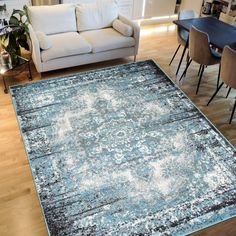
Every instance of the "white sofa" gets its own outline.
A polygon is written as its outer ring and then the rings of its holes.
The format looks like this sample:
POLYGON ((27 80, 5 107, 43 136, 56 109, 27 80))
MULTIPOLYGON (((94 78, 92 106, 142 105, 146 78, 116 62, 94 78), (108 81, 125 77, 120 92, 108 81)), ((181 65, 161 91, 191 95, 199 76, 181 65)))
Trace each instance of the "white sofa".
POLYGON ((30 23, 29 28, 30 36, 32 44, 32 58, 38 72, 43 72, 70 67, 130 56, 136 57, 138 52, 140 29, 137 24, 123 16, 119 15, 117 6, 115 1, 111 0, 100 0, 94 3, 82 4, 77 5, 69 4, 63 4, 51 6, 34 6, 28 7, 28 14, 30 23))

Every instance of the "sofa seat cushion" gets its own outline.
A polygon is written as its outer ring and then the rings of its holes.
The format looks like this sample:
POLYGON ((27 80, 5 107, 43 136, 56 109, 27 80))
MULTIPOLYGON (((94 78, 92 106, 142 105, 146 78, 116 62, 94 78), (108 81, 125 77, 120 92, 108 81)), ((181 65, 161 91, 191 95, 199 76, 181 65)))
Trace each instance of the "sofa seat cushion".
POLYGON ((54 35, 50 35, 48 36, 49 38, 52 42, 52 46, 51 48, 47 50, 43 50, 41 53, 41 58, 43 62, 58 58, 81 54, 90 53, 92 49, 91 45, 82 37, 81 37, 79 33, 75 32, 69 32, 67 33, 58 34, 54 35))
POLYGON ((105 28, 107 29, 102 29, 90 31, 82 32, 80 34, 83 38, 91 44, 92 48, 92 52, 95 53, 102 52, 110 50, 122 48, 131 47, 135 45, 135 39, 131 37, 128 37, 124 36, 112 28, 105 28))

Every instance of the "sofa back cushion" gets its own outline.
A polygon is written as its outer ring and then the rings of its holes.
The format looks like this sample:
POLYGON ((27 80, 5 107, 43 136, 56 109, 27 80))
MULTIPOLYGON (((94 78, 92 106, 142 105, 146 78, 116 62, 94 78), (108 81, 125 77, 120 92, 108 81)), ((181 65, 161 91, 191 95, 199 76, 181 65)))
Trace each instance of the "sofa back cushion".
POLYGON ((59 4, 61 5, 43 6, 29 6, 28 8, 28 12, 30 23, 31 23, 34 30, 43 32, 48 35, 53 34, 68 32, 73 32, 77 31, 76 22, 75 10, 75 6, 72 4, 59 4))
POLYGON ((111 27, 114 20, 118 18, 118 6, 115 0, 98 0, 93 3, 84 3, 80 4, 76 7, 77 27, 78 31, 85 31, 99 29, 109 27, 111 27))

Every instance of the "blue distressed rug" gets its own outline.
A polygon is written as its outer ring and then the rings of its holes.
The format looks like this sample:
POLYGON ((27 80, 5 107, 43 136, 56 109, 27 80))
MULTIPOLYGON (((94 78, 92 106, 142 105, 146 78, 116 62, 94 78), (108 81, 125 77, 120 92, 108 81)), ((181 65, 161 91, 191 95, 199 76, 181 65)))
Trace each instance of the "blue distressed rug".
POLYGON ((11 88, 12 97, 39 197, 47 225, 49 234, 58 236, 73 235, 108 235, 112 236, 145 235, 181 235, 188 234, 230 218, 236 215, 236 151, 192 103, 180 89, 174 85, 171 81, 153 61, 140 62, 51 79, 30 84, 16 86, 11 88))

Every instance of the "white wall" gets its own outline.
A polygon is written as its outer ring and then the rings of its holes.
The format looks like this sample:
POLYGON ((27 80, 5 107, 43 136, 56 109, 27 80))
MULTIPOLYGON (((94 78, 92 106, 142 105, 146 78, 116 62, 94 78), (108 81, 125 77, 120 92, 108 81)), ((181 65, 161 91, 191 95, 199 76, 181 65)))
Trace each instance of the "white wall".
POLYGON ((198 15, 200 15, 203 2, 203 0, 182 0, 180 9, 182 10, 185 9, 191 9, 195 11, 198 15))
MULTIPOLYGON (((173 15, 176 3, 176 0, 117 0, 121 14, 125 15, 130 18, 134 19, 138 19, 156 17, 173 15)), ((11 2, 15 4, 20 9, 20 5, 29 4, 30 0, 9 0, 7 1, 2 1, 5 2, 11 2)), ((182 6, 185 8, 189 6, 195 6, 196 4, 199 0, 182 0, 183 2, 182 6)), ((97 0, 62 0, 62 3, 84 3, 93 2, 97 0)), ((50 1, 53 3, 57 2, 59 0, 31 0, 38 3, 49 3, 50 1)))
POLYGON ((76 4, 83 3, 95 2, 97 0, 62 0, 62 3, 72 3, 76 4))
POLYGON ((31 0, 7 0, 5 1, 0 1, 0 3, 1 5, 6 4, 7 8, 7 9, 9 12, 10 13, 11 13, 13 9, 22 9, 24 5, 31 5, 31 0))
POLYGON ((133 11, 133 13, 132 18, 135 19, 141 19, 142 17, 143 12, 143 8, 144 0, 134 0, 133 11))
POLYGON ((175 8, 176 4, 176 0, 146 0, 144 16, 146 18, 156 17, 167 16, 173 15, 174 13, 175 8))
POLYGON ((130 18, 133 18, 133 8, 134 2, 137 0, 117 0, 117 1, 119 8, 120 13, 130 18))

